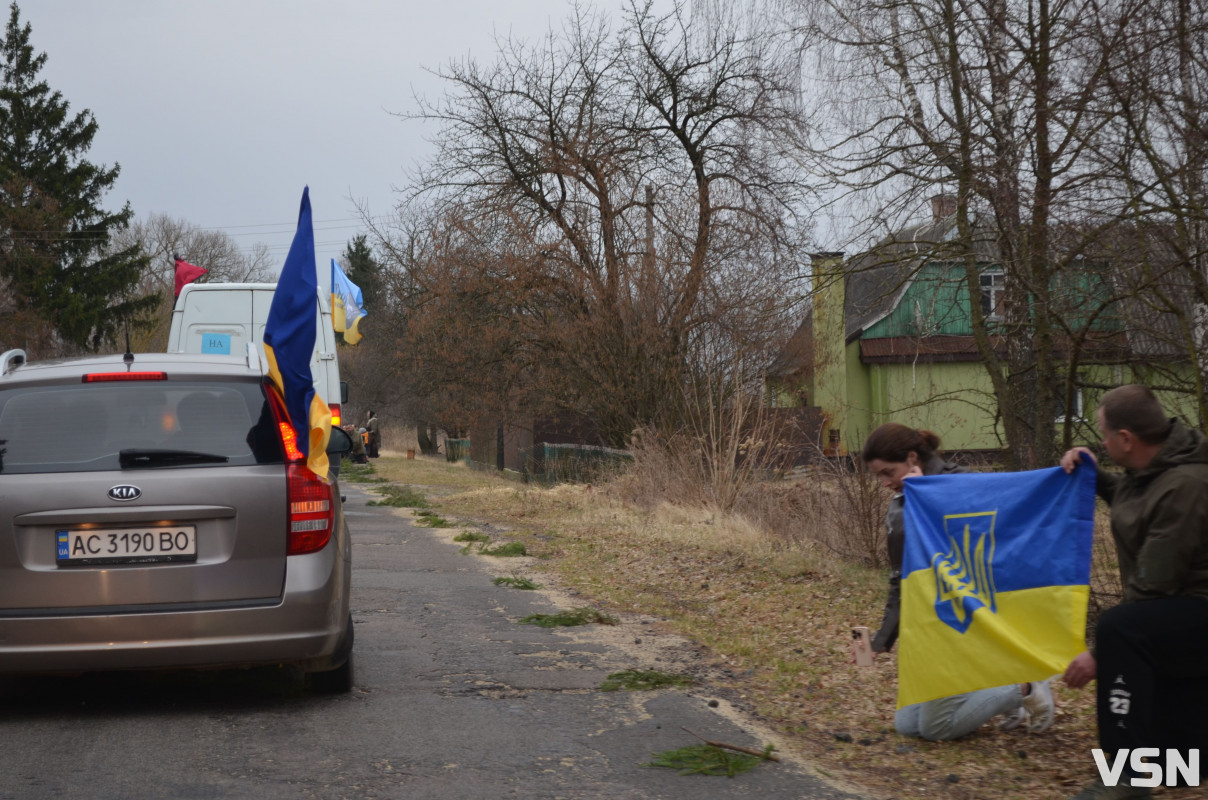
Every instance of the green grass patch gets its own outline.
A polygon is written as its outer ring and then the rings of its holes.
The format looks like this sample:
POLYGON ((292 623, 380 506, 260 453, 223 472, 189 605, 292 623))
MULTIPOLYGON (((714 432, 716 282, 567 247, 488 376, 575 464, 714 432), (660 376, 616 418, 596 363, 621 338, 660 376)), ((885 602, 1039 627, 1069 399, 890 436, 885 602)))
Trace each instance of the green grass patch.
POLYGON ((439 516, 436 512, 429 510, 419 510, 416 515, 416 519, 413 524, 421 527, 436 528, 449 528, 454 527, 453 523, 439 516))
POLYGON ((461 555, 469 554, 475 545, 477 544, 480 550, 489 542, 490 538, 488 534, 477 531, 464 531, 454 537, 454 541, 467 543, 460 549, 461 555))
POLYGON ((490 540, 489 534, 476 531, 465 531, 456 535, 452 540, 456 542, 486 542, 490 540))
POLYGON ((510 542, 491 547, 482 546, 478 553, 485 555, 501 557, 510 557, 525 556, 527 552, 524 544, 520 542, 510 542))
POLYGON ((527 578, 516 576, 501 576, 493 579, 492 582, 494 585, 523 590, 535 590, 541 588, 540 585, 527 578))
POLYGON ((428 508, 429 504, 425 497, 408 486, 395 486, 391 485, 380 487, 384 495, 380 500, 368 501, 367 506, 384 506, 414 508, 428 508))
POLYGON ((766 749, 763 757, 741 753, 733 753, 721 748, 706 744, 700 744, 654 754, 654 760, 642 766, 671 768, 678 770, 681 775, 699 774, 706 775, 724 775, 731 778, 738 774, 750 771, 761 762, 767 760, 773 748, 770 744, 766 749))
POLYGON ((532 614, 518 620, 522 624, 530 624, 548 628, 559 627, 581 626, 594 623, 598 624, 615 625, 618 620, 591 607, 580 607, 552 614, 532 614))
POLYGON ((695 685, 695 681, 688 676, 665 673, 654 670, 637 670, 632 669, 608 675, 605 681, 600 685, 600 691, 616 691, 620 690, 635 691, 652 690, 669 687, 687 687, 695 685))
POLYGON ((381 483, 388 482, 387 478, 376 476, 373 464, 357 464, 349 462, 341 465, 339 478, 342 480, 361 483, 381 483))

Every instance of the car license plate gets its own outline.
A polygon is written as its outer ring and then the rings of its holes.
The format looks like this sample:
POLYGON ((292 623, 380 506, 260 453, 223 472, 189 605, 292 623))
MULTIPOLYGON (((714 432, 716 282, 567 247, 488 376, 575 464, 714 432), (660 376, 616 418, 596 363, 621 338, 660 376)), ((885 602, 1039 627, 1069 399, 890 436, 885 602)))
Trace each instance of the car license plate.
POLYGON ((107 564, 132 564, 189 561, 196 561, 196 544, 195 525, 112 529, 91 529, 57 530, 56 560, 59 566, 107 564))

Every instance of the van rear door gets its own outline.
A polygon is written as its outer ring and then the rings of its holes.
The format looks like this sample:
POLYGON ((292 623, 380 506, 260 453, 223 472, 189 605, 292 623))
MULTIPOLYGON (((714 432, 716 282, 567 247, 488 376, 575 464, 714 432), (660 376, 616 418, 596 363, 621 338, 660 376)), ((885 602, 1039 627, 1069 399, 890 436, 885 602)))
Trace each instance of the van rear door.
MULTIPOLYGON (((174 312, 168 347, 168 352, 241 355, 250 341, 262 353, 264 331, 275 292, 275 284, 190 284, 183 289, 174 312)), ((321 292, 317 297, 316 340, 311 359, 311 368, 315 389, 338 418, 342 400, 334 329, 327 296, 321 292)))
POLYGON ((218 295, 208 292, 191 292, 185 296, 185 307, 181 316, 182 326, 179 338, 175 343, 178 352, 224 355, 238 355, 244 353, 246 344, 251 341, 254 292, 225 292, 218 295))

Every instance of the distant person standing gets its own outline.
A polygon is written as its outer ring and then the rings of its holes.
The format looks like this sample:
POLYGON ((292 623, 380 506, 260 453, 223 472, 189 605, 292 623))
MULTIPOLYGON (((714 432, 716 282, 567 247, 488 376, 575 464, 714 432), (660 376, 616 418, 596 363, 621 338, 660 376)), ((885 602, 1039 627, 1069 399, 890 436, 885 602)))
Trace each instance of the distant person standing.
POLYGON ((369 410, 367 416, 367 421, 365 427, 369 437, 367 452, 369 458, 377 458, 380 454, 381 437, 378 420, 373 410, 369 410))
POLYGON ((349 435, 352 440, 352 447, 349 456, 353 463, 362 464, 368 463, 365 445, 360 433, 353 425, 349 424, 342 427, 349 435))

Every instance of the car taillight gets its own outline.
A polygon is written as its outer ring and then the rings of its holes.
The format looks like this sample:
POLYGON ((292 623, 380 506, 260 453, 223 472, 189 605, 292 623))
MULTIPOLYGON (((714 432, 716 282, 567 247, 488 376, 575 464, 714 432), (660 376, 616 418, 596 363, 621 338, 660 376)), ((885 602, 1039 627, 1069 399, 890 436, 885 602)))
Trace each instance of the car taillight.
POLYGON ((266 384, 264 388, 286 454, 287 468, 288 537, 287 555, 299 555, 316 552, 325 547, 331 537, 334 518, 332 486, 325 483, 307 468, 305 459, 297 446, 295 430, 289 422, 284 403, 274 387, 266 384))
POLYGON ((304 462, 292 462, 287 465, 288 475, 289 529, 287 555, 298 555, 315 552, 325 547, 331 537, 333 520, 332 495, 331 486, 323 483, 306 467, 304 462))
POLYGON ((340 404, 329 404, 329 408, 331 412, 331 424, 334 428, 340 426, 341 422, 341 408, 340 404))

